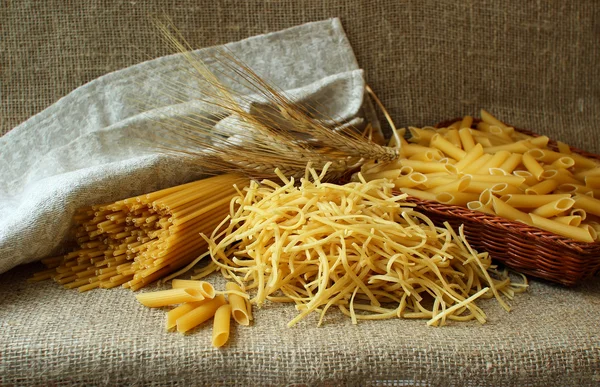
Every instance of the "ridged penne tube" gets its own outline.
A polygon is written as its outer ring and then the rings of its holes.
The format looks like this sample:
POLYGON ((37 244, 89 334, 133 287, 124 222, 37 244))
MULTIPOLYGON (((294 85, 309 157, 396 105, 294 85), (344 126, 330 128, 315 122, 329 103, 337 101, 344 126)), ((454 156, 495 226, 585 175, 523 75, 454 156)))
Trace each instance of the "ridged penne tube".
POLYGON ((230 322, 232 310, 232 306, 228 304, 220 306, 216 311, 214 315, 212 335, 212 345, 218 348, 223 346, 228 340, 230 333, 230 322))
POLYGON ((569 210, 574 205, 574 200, 570 198, 561 198, 559 199, 541 206, 532 211, 532 213, 547 218, 551 217, 556 216, 569 210))
POLYGON ((445 154, 455 159, 456 160, 460 160, 466 156, 466 152, 463 150, 457 147, 439 134, 436 134, 431 138, 430 145, 431 146, 440 150, 445 154))
POLYGON ((525 141, 518 141, 518 142, 488 147, 484 147, 484 153, 495 153, 501 151, 507 151, 513 153, 519 153, 523 154, 529 151, 531 148, 527 146, 525 141))
POLYGON ((215 290, 212 284, 205 281, 192 280, 174 279, 172 282, 172 288, 176 289, 181 288, 194 289, 198 289, 205 298, 211 299, 215 297, 215 290))
POLYGON ((458 148, 461 149, 463 148, 462 145, 459 134, 458 133, 458 127, 460 124, 459 122, 455 122, 456 126, 451 129, 446 133, 444 137, 451 143, 458 148))
POLYGON ((166 331, 176 327, 176 323, 177 319, 191 311, 202 304, 208 301, 208 299, 204 299, 206 300, 195 302, 191 302, 182 304, 171 310, 167 312, 166 325, 166 331))
POLYGON ((488 137, 480 136, 473 134, 473 138, 476 143, 481 144, 484 148, 488 148, 494 146, 488 137))
POLYGON ((596 241, 597 240, 599 239, 599 232, 596 227, 593 226, 589 224, 581 224, 580 227, 587 230, 589 233, 592 239, 596 241))
POLYGON ((467 208, 470 210, 483 212, 488 214, 495 215, 494 211, 489 207, 484 205, 479 201, 472 201, 467 203, 467 208))
POLYGON ((426 162, 415 160, 402 159, 401 162, 403 166, 412 167, 414 171, 423 173, 440 172, 446 172, 456 174, 457 172, 456 167, 450 164, 444 164, 437 162, 426 162))
POLYGON ((576 168, 593 169, 600 167, 600 163, 590 159, 576 153, 573 153, 568 156, 570 157, 574 160, 575 166, 576 168))
POLYGON ((490 192, 495 195, 500 196, 504 195, 511 194, 521 193, 522 191, 518 188, 514 186, 510 185, 506 183, 499 183, 494 185, 494 186, 490 188, 490 192))
POLYGON ((459 125, 459 129, 466 128, 470 128, 473 122, 473 117, 467 115, 466 117, 465 115, 459 125))
POLYGON ((500 183, 504 183, 518 187, 524 183, 526 178, 513 175, 496 175, 474 174, 468 174, 471 178, 472 182, 481 182, 500 183))
POLYGON ((471 180, 469 184, 464 190, 464 192, 475 193, 480 193, 486 190, 490 190, 491 189, 499 183, 480 181, 475 181, 471 180))
POLYGON ((527 224, 531 224, 531 220, 528 214, 518 210, 512 206, 504 202, 498 198, 492 195, 492 206, 494 211, 497 215, 505 218, 511 220, 519 221, 523 222, 527 224))
POLYGON ((403 145, 402 150, 404 157, 410 157, 422 153, 429 152, 433 152, 436 157, 434 158, 439 159, 443 157, 443 154, 437 149, 431 148, 431 147, 414 144, 408 143, 410 144, 403 145))
POLYGON ((508 173, 512 173, 521 162, 522 160, 522 154, 516 153, 511 153, 511 155, 497 168, 499 168, 508 173))
POLYGON ((422 185, 425 189, 429 189, 450 183, 451 183, 458 179, 456 175, 451 175, 444 173, 442 174, 425 174, 426 180, 422 185))
POLYGON ((455 164, 455 166, 460 173, 463 169, 467 166, 476 160, 483 155, 483 148, 481 144, 477 144, 472 147, 466 154, 463 159, 462 159, 455 164))
POLYGON ((435 160, 439 160, 441 158, 436 158, 434 150, 429 150, 424 152, 413 155, 408 158, 410 160, 416 160, 428 162, 431 162, 435 160))
POLYGON ((586 213, 592 214, 600 217, 600 200, 590 197, 586 195, 576 194, 574 197, 575 202, 573 206, 575 208, 582 209, 586 211, 586 213))
POLYGON ((562 168, 567 169, 572 167, 576 164, 575 163, 572 157, 569 157, 565 156, 558 159, 552 163, 550 165, 550 169, 558 169, 562 168))
POLYGON ((539 137, 534 137, 530 139, 529 138, 529 143, 537 147, 541 148, 545 148, 547 145, 549 141, 549 138, 546 136, 537 136, 539 137))
POLYGON ((212 299, 185 314, 176 320, 177 332, 184 333, 201 324, 214 316, 215 313, 218 308, 226 303, 224 296, 218 295, 212 299))
MULTIPOLYGON (((245 298, 238 294, 232 293, 228 293, 228 300, 231 307, 231 312, 234 319, 238 324, 248 326, 250 323, 249 313, 247 309, 247 304, 245 298)), ((233 282, 228 282, 226 285, 226 291, 244 293, 240 286, 233 282)))
POLYGON ((510 205, 516 208, 535 208, 540 207, 549 203, 565 198, 570 198, 570 194, 553 194, 539 195, 517 194, 509 194, 501 197, 501 199, 510 205))
POLYGON ((543 195, 548 194, 557 188, 559 184, 556 180, 552 179, 544 180, 530 187, 525 189, 525 193, 528 195, 543 195))
POLYGON ((537 181, 541 179, 541 176, 544 171, 543 167, 534 159, 528 151, 527 153, 523 154, 522 163, 531 174, 536 177, 537 181))
MULTIPOLYGON (((573 208, 570 213, 571 216, 577 216, 581 217, 582 221, 586 220, 587 216, 587 212, 583 209, 579 208, 573 208)), ((574 206, 576 205, 575 203, 574 206)))
POLYGON ((565 216, 559 216, 551 219, 561 223, 576 227, 580 225, 582 220, 581 216, 572 215, 569 215, 565 216))
POLYGON ((490 168, 498 168, 511 154, 507 151, 499 151, 493 155, 491 159, 490 159, 479 168, 475 173, 478 174, 489 174, 490 168))
POLYGON ((594 189, 600 189, 600 176, 584 176, 585 186, 594 189))
POLYGON ((436 130, 430 130, 413 127, 409 127, 408 129, 413 139, 420 143, 425 143, 429 144, 430 141, 432 137, 436 134, 436 130))
POLYGON ((187 302, 200 301, 204 299, 205 297, 199 289, 170 289, 167 290, 137 294, 136 299, 143 305, 150 307, 159 307, 176 304, 187 302))
POLYGON ((550 164, 559 159, 560 158, 565 156, 564 154, 547 149, 531 149, 529 152, 531 156, 535 158, 537 161, 542 162, 546 164, 550 164))
POLYGON ((600 167, 595 167, 597 168, 594 168, 578 172, 575 175, 576 178, 582 179, 588 176, 600 176, 600 167))
POLYGON ((478 170, 487 162, 493 157, 491 154, 484 154, 463 169, 462 172, 466 174, 472 174, 476 172, 478 170))
POLYGON ((368 180, 382 179, 384 178, 392 180, 395 179, 400 176, 400 170, 398 169, 390 169, 392 170, 378 171, 380 172, 370 173, 363 173, 363 176, 368 180))
POLYGON ((594 242, 594 240, 590 234, 589 230, 584 228, 571 226, 552 220, 539 216, 534 213, 529 214, 532 224, 537 227, 565 237, 584 242, 594 242))
POLYGON ((458 131, 461 142, 463 146, 463 149, 468 152, 469 151, 476 146, 476 145, 470 130, 468 126, 464 126, 466 127, 463 127, 458 131))
POLYGON ((515 170, 514 172, 513 170, 513 175, 520 177, 525 178, 525 180, 524 184, 528 186, 532 186, 538 183, 539 182, 537 178, 530 173, 532 172, 521 170, 515 170))
POLYGON ((442 192, 435 195, 435 200, 444 204, 453 205, 466 206, 468 202, 475 201, 477 200, 479 196, 478 194, 461 192, 442 192))
POLYGON ((565 193, 569 193, 573 194, 577 193, 584 194, 593 193, 593 189, 592 189, 580 184, 576 184, 569 183, 565 184, 561 184, 558 188, 558 190, 565 193))
POLYGON ((424 191, 410 188, 400 188, 401 192, 419 199, 426 200, 435 201, 436 199, 436 194, 429 192, 424 191))
POLYGON ((469 185, 471 181, 471 177, 467 175, 460 178, 445 184, 429 189, 427 190, 432 193, 451 192, 461 192, 465 190, 469 185))
POLYGON ((482 203, 483 206, 490 207, 491 209, 492 202, 492 198, 493 196, 490 190, 489 189, 482 191, 478 199, 478 201, 482 203))
POLYGON ((414 187, 418 185, 423 184, 427 181, 427 177, 423 174, 418 172, 415 172, 409 175, 399 177, 393 180, 394 185, 398 189, 403 187, 410 188, 414 187))
POLYGON ((488 124, 498 126, 504 128, 508 126, 496 118, 484 109, 481 109, 480 112, 481 119, 488 124))

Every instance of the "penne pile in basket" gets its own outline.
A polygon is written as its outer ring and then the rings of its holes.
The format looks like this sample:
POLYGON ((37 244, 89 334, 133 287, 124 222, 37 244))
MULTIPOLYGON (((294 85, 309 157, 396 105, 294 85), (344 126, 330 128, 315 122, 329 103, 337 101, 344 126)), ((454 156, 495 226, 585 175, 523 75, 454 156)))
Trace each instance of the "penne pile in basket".
POLYGON ((410 135, 408 142, 401 136, 400 158, 392 163, 369 162, 362 166, 361 172, 366 180, 389 178, 400 191, 420 199, 465 207, 531 225, 577 241, 586 242, 598 241, 600 233, 600 158, 588 157, 571 150, 567 144, 551 142, 546 136, 533 136, 514 129, 482 110, 480 122, 474 123, 473 118, 468 116, 444 128, 408 128, 410 135))

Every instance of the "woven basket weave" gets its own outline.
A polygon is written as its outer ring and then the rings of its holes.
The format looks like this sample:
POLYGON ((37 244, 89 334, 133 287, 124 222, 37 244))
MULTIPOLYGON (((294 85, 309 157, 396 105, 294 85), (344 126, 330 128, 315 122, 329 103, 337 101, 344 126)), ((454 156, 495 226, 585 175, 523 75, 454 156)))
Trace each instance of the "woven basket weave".
MULTIPOLYGON (((489 252, 494 259, 513 269, 530 276, 570 286, 576 285, 585 279, 593 276, 600 271, 600 242, 586 243, 573 240, 541 229, 462 207, 442 204, 437 202, 408 197, 407 201, 414 203, 417 210, 431 218, 434 223, 440 224, 446 221, 455 229, 464 224, 464 231, 468 241, 476 250, 489 252)), ((592 159, 600 160, 600 156, 577 149, 570 150, 592 159)), ((527 130, 516 129, 522 133, 538 137, 538 134, 527 130)), ((549 140, 548 148, 557 150, 555 141, 549 140)), ((445 127, 456 120, 439 123, 436 127, 445 127)))

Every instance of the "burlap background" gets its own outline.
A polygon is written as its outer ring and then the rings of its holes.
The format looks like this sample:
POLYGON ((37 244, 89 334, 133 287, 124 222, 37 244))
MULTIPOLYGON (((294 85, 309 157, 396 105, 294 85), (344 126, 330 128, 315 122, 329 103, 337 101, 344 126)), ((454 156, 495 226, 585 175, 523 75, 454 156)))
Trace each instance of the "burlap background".
POLYGON ((147 15, 164 13, 170 16, 194 48, 228 42, 265 32, 278 30, 309 21, 340 17, 369 82, 382 99, 399 125, 422 125, 464 114, 475 114, 482 107, 515 125, 531 128, 596 153, 600 151, 597 123, 600 119, 598 75, 600 71, 600 7, 596 0, 506 1, 401 0, 325 1, 320 0, 282 1, 148 1, 49 0, 41 1, 5 1, 0 9, 0 95, 0 132, 4 133, 82 84, 106 73, 168 52, 149 22, 147 15))
MULTIPOLYGON (((109 72, 167 52, 147 21, 147 13, 168 13, 194 47, 216 44, 339 15, 370 84, 380 96, 399 125, 422 125, 485 108, 515 125, 529 128, 594 152, 599 152, 600 84, 600 6, 595 0, 530 2, 512 1, 323 1, 141 1, 113 2, 59 0, 51 1, 10 1, 0 6, 0 129, 2 134, 83 83, 109 72)), ((346 319, 331 317, 325 327, 316 329, 314 318, 289 331, 284 325, 295 313, 284 305, 257 311, 255 327, 234 330, 231 345, 220 351, 209 347, 209 328, 186 337, 162 332, 164 312, 141 308, 126 290, 96 291, 83 294, 59 289, 54 283, 28 284, 24 280, 35 267, 21 267, 0 276, 0 385, 176 385, 284 385, 288 384, 397 386, 462 385, 482 386, 513 385, 579 386, 600 384, 600 284, 595 280, 571 291, 535 281, 529 293, 514 300, 512 313, 506 314, 493 302, 484 303, 490 318, 488 325, 456 324, 440 329, 426 327, 422 321, 394 321, 363 323, 353 328, 346 319)))

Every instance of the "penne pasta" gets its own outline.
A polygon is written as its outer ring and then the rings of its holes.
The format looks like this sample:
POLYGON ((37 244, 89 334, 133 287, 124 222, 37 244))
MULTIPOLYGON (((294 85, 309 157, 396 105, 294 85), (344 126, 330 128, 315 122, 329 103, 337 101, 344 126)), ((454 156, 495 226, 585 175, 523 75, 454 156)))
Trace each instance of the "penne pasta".
POLYGON ((532 213, 529 215, 531 219, 532 224, 537 227, 553 233, 567 237, 576 240, 586 242, 594 242, 589 230, 584 228, 576 227, 567 225, 563 223, 542 217, 532 213))
POLYGON ((542 195, 520 194, 507 194, 509 195, 502 196, 501 199, 512 206, 516 208, 535 208, 540 207, 549 203, 565 198, 570 198, 570 194, 550 194, 542 195))
POLYGON ((439 149, 445 154, 457 160, 460 160, 466 156, 466 152, 463 150, 457 147, 450 142, 444 138, 439 134, 435 134, 431 139, 430 145, 435 148, 439 149))
POLYGON ((217 295, 213 299, 201 304, 197 307, 180 317, 176 321, 177 332, 184 333, 201 324, 210 318, 213 317, 217 309, 221 306, 226 304, 225 298, 221 295, 217 295))
POLYGON ((547 179, 549 180, 544 180, 530 187, 525 189, 525 193, 528 195, 543 195, 548 194, 555 190, 559 184, 557 180, 551 179, 547 179))
POLYGON ((455 192, 444 192, 436 194, 435 199, 438 202, 450 205, 455 205, 466 206, 468 202, 475 201, 479 198, 479 195, 473 193, 455 192))
MULTIPOLYGON (((247 307, 246 299, 238 294, 233 293, 229 293, 228 297, 229 303, 231 306, 231 312, 234 319, 238 324, 243 325, 249 325, 250 323, 249 313, 247 307)), ((232 292, 244 293, 239 285, 233 282, 228 282, 226 285, 226 290, 232 292)))
POLYGON ((199 289, 170 289, 167 290, 143 293, 136 295, 136 299, 143 305, 149 307, 159 307, 176 304, 187 302, 200 301, 205 299, 205 297, 199 289))
POLYGON ((516 221, 520 221, 527 224, 531 224, 531 220, 528 214, 518 210, 512 206, 504 202, 498 198, 492 195, 492 207, 495 213, 499 216, 512 220, 516 221))
POLYGON ((522 162, 523 164, 526 168, 537 180, 541 180, 541 176, 544 171, 544 170, 540 164, 534 159, 528 151, 527 153, 523 154, 522 162))
POLYGON ((573 206, 574 208, 579 209, 586 211, 586 213, 595 215, 600 217, 600 200, 595 198, 590 197, 586 195, 584 195, 577 193, 573 198, 575 202, 573 206))
POLYGON ((552 218, 552 220, 565 224, 576 227, 580 225, 582 220, 581 216, 571 215, 567 215, 569 216, 560 216, 552 218))
POLYGON ((489 207, 484 205, 479 201, 472 201, 467 203, 467 208, 474 211, 478 211, 486 213, 491 215, 495 215, 494 211, 489 207))
POLYGON ((202 304, 208 301, 207 298, 206 300, 195 302, 190 302, 182 304, 171 310, 167 312, 166 325, 166 331, 170 330, 176 327, 176 323, 177 319, 191 311, 202 304))
POLYGON ((570 198, 561 198, 559 199, 541 206, 532 211, 531 213, 547 218, 553 217, 566 212, 573 206, 574 200, 570 198))
POLYGON ((230 322, 232 310, 232 306, 228 304, 224 304, 219 307, 216 311, 214 315, 213 327, 212 336, 212 345, 217 348, 221 347, 228 341, 230 332, 230 322))
POLYGON ((522 160, 522 154, 516 153, 511 153, 511 155, 498 167, 508 173, 512 173, 521 162, 522 160))
POLYGON ((476 146, 475 141, 468 126, 464 127, 463 127, 458 131, 461 142, 463 146, 463 149, 468 152, 469 151, 476 146))
POLYGON ((172 288, 176 289, 180 288, 191 289, 198 289, 205 298, 210 299, 214 298, 215 294, 215 290, 212 284, 205 281, 191 280, 174 279, 172 282, 172 288))
POLYGON ((415 172, 408 175, 402 176, 397 178, 393 180, 395 188, 399 189, 404 187, 411 188, 426 183, 428 179, 423 173, 415 172))
POLYGON ((466 153, 465 157, 456 163, 455 166, 459 172, 483 155, 483 148, 481 144, 476 144, 466 153))

